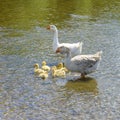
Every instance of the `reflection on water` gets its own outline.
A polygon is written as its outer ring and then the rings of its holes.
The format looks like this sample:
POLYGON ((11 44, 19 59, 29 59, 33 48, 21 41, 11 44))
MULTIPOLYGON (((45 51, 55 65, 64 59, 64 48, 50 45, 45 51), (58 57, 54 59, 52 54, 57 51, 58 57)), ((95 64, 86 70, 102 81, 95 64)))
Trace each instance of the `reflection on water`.
POLYGON ((98 92, 97 81, 93 78, 89 77, 85 77, 87 78, 73 81, 68 81, 66 85, 65 84, 65 88, 67 88, 67 90, 71 91, 72 90, 76 92, 83 93, 90 93, 97 94, 98 92))
MULTIPOLYGON (((119 53, 120 49, 120 14, 120 4, 119 0, 107 0, 103 1, 95 0, 47 0, 1 0, 0 3, 0 119, 5 120, 42 120, 69 120, 67 119, 82 120, 119 120, 120 118, 119 112, 120 88, 120 57, 119 53), (56 78, 56 79, 49 78, 44 81, 34 76, 33 67, 34 63, 40 63, 44 60, 50 65, 58 64, 63 59, 55 56, 52 50, 52 39, 53 35, 45 29, 48 24, 55 24, 59 30, 59 38, 60 42, 75 42, 82 41, 84 44, 82 54, 94 53, 102 49, 103 53, 102 60, 100 64, 99 71, 89 75, 86 81, 69 81, 65 79, 56 78)), ((75 76, 67 75, 71 78, 75 76)))

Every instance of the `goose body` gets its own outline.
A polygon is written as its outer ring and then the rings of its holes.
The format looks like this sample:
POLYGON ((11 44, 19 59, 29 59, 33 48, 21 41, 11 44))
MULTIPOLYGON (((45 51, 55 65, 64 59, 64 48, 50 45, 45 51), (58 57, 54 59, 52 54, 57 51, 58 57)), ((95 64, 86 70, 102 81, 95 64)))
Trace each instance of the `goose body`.
POLYGON ((102 51, 95 53, 97 54, 82 55, 78 55, 74 57, 71 57, 71 54, 70 49, 63 46, 61 47, 60 47, 56 50, 57 54, 59 52, 63 54, 67 54, 65 59, 65 63, 64 63, 68 70, 69 70, 73 72, 77 72, 81 73, 81 76, 84 77, 85 77, 85 75, 89 74, 96 71, 98 67, 99 62, 101 59, 101 57, 102 51))
POLYGON ((53 51, 56 52, 57 48, 63 46, 64 46, 70 49, 71 53, 71 55, 72 57, 77 55, 81 54, 82 49, 82 45, 83 43, 82 42, 72 43, 59 43, 58 36, 58 31, 56 26, 54 25, 50 25, 46 28, 54 32, 53 43, 53 51))

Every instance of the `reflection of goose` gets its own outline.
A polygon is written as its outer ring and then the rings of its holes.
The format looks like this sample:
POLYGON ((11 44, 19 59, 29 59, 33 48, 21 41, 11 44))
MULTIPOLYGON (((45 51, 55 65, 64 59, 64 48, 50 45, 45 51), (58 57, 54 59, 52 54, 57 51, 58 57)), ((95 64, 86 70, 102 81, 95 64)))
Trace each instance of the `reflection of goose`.
POLYGON ((99 62, 101 59, 101 57, 102 51, 95 53, 97 54, 89 55, 78 55, 72 58, 71 57, 71 53, 69 48, 62 46, 58 48, 57 48, 56 52, 60 53, 59 52, 63 54, 67 54, 66 58, 65 59, 65 65, 67 69, 73 72, 77 72, 81 73, 81 77, 85 78, 85 74, 86 75, 90 73, 95 72, 98 66, 99 62))
POLYGON ((58 38, 58 31, 55 25, 50 25, 46 28, 54 32, 53 45, 53 51, 56 52, 56 49, 61 46, 64 46, 69 48, 71 52, 71 55, 74 56, 75 56, 81 53, 82 49, 82 45, 83 43, 82 42, 74 43, 59 43, 58 38))
POLYGON ((68 81, 65 86, 66 89, 71 91, 72 90, 76 92, 84 92, 82 93, 87 92, 91 92, 95 94, 99 93, 98 92, 97 85, 97 83, 95 79, 90 77, 86 77, 84 80, 82 79, 77 80, 73 81, 68 81))

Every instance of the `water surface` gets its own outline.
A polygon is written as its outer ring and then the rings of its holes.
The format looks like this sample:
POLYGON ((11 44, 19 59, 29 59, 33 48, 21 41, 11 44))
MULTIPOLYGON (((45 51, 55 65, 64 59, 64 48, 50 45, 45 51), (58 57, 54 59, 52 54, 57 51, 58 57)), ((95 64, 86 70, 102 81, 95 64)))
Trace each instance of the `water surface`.
POLYGON ((21 0, 17 1, 1 0, 0 9, 0 79, 0 118, 3 120, 79 120, 77 119, 86 120, 114 120, 119 120, 120 116, 119 112, 120 108, 120 63, 120 18, 120 4, 119 0, 110 1, 112 0, 101 1, 95 0, 71 0, 67 1, 63 0, 27 0, 25 1, 21 0), (70 81, 80 76, 79 74, 73 73, 64 78, 51 78, 51 75, 47 80, 43 80, 33 74, 33 66, 36 62, 40 64, 45 59, 50 67, 63 60, 52 52, 52 44, 53 34, 45 28, 50 24, 55 24, 59 30, 59 42, 76 42, 80 41, 84 42, 82 54, 94 53, 100 50, 103 50, 102 60, 98 71, 89 75, 85 81, 70 81))

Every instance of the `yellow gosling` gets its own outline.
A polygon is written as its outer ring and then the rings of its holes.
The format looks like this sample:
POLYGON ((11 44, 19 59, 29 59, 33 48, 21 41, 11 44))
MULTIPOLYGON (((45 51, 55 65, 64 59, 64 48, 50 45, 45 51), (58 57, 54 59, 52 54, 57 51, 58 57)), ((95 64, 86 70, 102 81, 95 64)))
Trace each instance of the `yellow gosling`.
POLYGON ((65 77, 66 75, 65 71, 60 69, 56 69, 55 67, 53 68, 52 69, 52 77, 65 77))
POLYGON ((64 66, 62 62, 57 65, 57 69, 61 69, 65 71, 67 74, 69 72, 67 68, 65 67, 64 66))
POLYGON ((45 80, 47 77, 48 79, 48 73, 46 72, 42 73, 40 73, 39 76, 40 77, 45 80))
POLYGON ((34 72, 35 74, 39 74, 44 72, 45 71, 39 68, 39 64, 37 63, 35 64, 34 65, 34 72))
POLYGON ((42 62, 42 67, 41 68, 46 71, 49 72, 50 71, 50 67, 48 66, 47 65, 45 61, 42 62))

